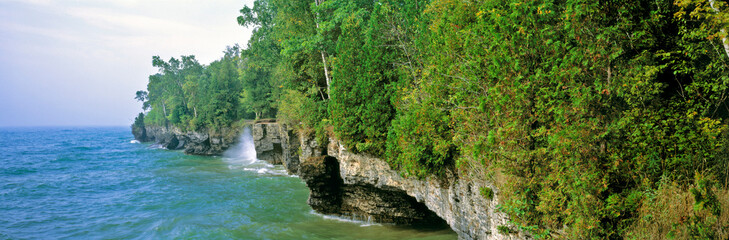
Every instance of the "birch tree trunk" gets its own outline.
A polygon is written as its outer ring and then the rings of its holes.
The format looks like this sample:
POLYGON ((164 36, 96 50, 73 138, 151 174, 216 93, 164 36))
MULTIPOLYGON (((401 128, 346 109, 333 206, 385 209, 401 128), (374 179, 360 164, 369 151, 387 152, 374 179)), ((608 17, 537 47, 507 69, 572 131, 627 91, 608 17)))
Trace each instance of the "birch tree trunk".
MULTIPOLYGON (((321 52, 322 61, 324 66, 324 70, 327 87, 327 99, 331 98, 330 97, 330 84, 331 80, 328 69, 327 65, 326 56, 326 51, 321 49, 320 54, 321 52)), ((318 13, 315 22, 317 29, 319 29, 318 17, 318 13)), ((322 0, 314 0, 316 6, 319 6, 322 0)))
MULTIPOLYGON (((726 38, 727 33, 725 28, 721 28, 720 31, 722 35, 722 42, 724 49, 725 53, 729 58, 729 43, 727 43, 727 36, 726 38)), ((715 0, 709 0, 710 6, 715 13, 718 14, 720 13, 719 9, 717 8, 715 4, 715 0)))
POLYGON ((166 105, 165 106, 164 99, 162 103, 163 111, 164 114, 166 119, 167 116, 166 105))

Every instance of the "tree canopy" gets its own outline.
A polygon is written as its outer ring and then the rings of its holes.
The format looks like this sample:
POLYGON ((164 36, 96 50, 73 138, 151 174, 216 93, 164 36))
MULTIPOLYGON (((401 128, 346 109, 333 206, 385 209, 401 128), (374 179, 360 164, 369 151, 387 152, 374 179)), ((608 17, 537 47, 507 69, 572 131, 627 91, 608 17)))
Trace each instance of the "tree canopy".
POLYGON ((274 117, 275 111, 272 106, 270 77, 266 76, 258 76, 260 69, 256 70, 254 54, 237 46, 227 48, 224 52, 224 56, 208 65, 201 65, 193 55, 183 56, 165 61, 158 56, 153 57, 153 66, 158 68, 158 73, 150 76, 147 91, 140 91, 136 93, 135 99, 143 102, 143 109, 148 111, 144 119, 146 124, 166 126, 170 124, 185 129, 215 128, 226 127, 243 118, 274 117))
POLYGON ((508 213, 513 221, 507 228, 528 232, 538 238, 612 238, 727 238, 729 230, 729 137, 729 45, 726 28, 729 23, 729 7, 723 0, 633 1, 526 1, 381 0, 371 1, 319 0, 312 1, 256 0, 254 6, 241 9, 238 24, 255 28, 246 49, 230 48, 223 58, 207 66, 200 65, 192 55, 166 61, 154 56, 153 63, 160 73, 150 76, 147 90, 135 94, 149 111, 143 121, 189 127, 221 126, 245 117, 275 117, 306 134, 315 134, 323 143, 330 137, 342 141, 348 149, 383 157, 392 167, 411 177, 444 177, 447 172, 457 172, 462 181, 489 181, 498 187, 500 210, 508 213), (661 206, 682 201, 683 213, 661 206))

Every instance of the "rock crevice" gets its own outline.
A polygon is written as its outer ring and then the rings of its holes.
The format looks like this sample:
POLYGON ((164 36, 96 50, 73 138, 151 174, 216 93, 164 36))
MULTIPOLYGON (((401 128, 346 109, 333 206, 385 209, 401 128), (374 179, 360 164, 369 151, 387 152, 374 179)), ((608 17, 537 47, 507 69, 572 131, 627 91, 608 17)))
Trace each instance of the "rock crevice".
POLYGON ((502 233, 498 231, 498 226, 510 226, 508 216, 497 210, 498 196, 498 191, 495 187, 484 182, 466 181, 462 180, 455 173, 450 173, 443 179, 430 178, 424 179, 407 178, 403 177, 383 160, 366 154, 355 154, 349 151, 339 141, 331 140, 327 152, 338 160, 340 167, 340 175, 345 185, 366 184, 382 189, 399 189, 406 192, 410 196, 422 203, 430 210, 446 221, 461 239, 523 239, 528 237, 522 234, 502 233), (494 198, 490 200, 480 195, 481 187, 488 187, 494 190, 494 198))
POLYGON ((417 224, 444 221, 463 239, 523 239, 530 238, 522 233, 500 233, 497 229, 501 226, 509 226, 507 215, 497 210, 499 192, 494 186, 486 182, 466 181, 455 173, 450 173, 443 179, 419 179, 403 177, 383 160, 371 155, 350 152, 338 140, 330 139, 328 145, 322 146, 311 136, 298 136, 284 126, 272 123, 254 125, 254 129, 265 128, 254 132, 254 137, 269 147, 261 147, 264 156, 286 156, 281 158, 289 172, 298 174, 306 183, 310 190, 309 204, 315 210, 321 213, 353 217, 385 223, 417 224), (493 199, 487 199, 479 194, 482 187, 493 188, 494 195, 493 199), (272 144, 282 142, 280 151, 272 144), (256 132, 263 133, 264 136, 255 136, 256 132), (292 158, 285 164, 285 158, 292 158), (269 154, 264 151, 275 151, 269 154))
POLYGON ((445 224, 445 222, 423 204, 419 202, 402 190, 391 188, 381 188, 368 184, 345 184, 341 177, 339 163, 336 158, 329 156, 320 156, 309 158, 301 164, 299 174, 310 189, 310 196, 307 203, 319 213, 345 216, 383 223, 430 225, 445 224))
POLYGON ((272 164, 279 164, 284 165, 288 172, 295 175, 298 171, 300 161, 299 152, 300 147, 299 139, 293 131, 287 129, 285 125, 268 122, 266 123, 256 123, 251 126, 251 131, 254 142, 257 158, 258 159, 270 162, 272 164))
MULTIPOLYGON (((323 146, 311 136, 299 136, 282 124, 268 122, 250 125, 258 160, 265 160, 275 164, 282 164, 290 174, 298 174, 310 189, 309 205, 320 213, 345 216, 384 223, 413 224, 436 224, 444 221, 458 234, 460 239, 525 239, 530 238, 522 233, 502 233, 498 230, 500 226, 509 226, 509 220, 507 215, 498 211, 497 206, 499 193, 496 187, 486 182, 466 181, 456 173, 448 173, 445 179, 419 179, 403 177, 383 160, 366 154, 349 152, 337 139, 330 139, 327 145, 323 146), (482 187, 492 188, 494 195, 492 199, 487 199, 479 194, 482 187)), ((215 132, 204 131, 184 132, 172 127, 146 126, 143 131, 135 131, 135 138, 140 141, 154 141, 168 149, 184 149, 185 153, 201 155, 219 155, 229 147, 235 144, 241 129, 231 129, 215 132)))

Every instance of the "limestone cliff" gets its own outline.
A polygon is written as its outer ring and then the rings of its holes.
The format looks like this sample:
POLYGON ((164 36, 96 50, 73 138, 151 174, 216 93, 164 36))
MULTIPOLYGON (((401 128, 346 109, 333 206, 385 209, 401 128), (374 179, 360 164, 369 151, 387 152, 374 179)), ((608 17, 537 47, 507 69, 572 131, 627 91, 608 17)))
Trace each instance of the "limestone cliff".
POLYGON ((299 163, 299 145, 298 138, 293 132, 288 130, 285 126, 274 123, 258 123, 251 126, 254 143, 256 151, 257 159, 264 160, 274 164, 283 164, 289 173, 294 174, 298 173, 299 163))
MULTIPOLYGON (((529 237, 521 233, 503 233, 498 230, 499 226, 509 226, 507 215, 498 211, 496 206, 500 192, 493 186, 485 182, 465 181, 455 173, 450 173, 443 179, 419 179, 403 177, 383 160, 371 155, 351 152, 337 140, 331 138, 326 145, 318 143, 312 136, 299 136, 284 125, 269 122, 250 125, 258 158, 276 164, 283 164, 289 173, 299 175, 310 189, 309 205, 316 211, 326 214, 339 215, 385 223, 438 225, 447 223, 462 239, 524 239, 529 237), (479 194, 482 187, 488 187, 494 190, 494 197, 488 200, 479 194)), ((236 142, 237 137, 242 129, 225 129, 218 131, 182 131, 173 127, 146 126, 143 131, 134 131, 136 140, 148 142, 154 141, 168 149, 184 149, 185 153, 201 155, 220 155, 223 151, 236 142)))
POLYGON ((235 128, 225 128, 215 131, 206 129, 195 131, 183 131, 175 127, 153 126, 145 126, 143 131, 133 131, 134 138, 142 142, 155 142, 165 148, 172 150, 184 150, 185 154, 204 155, 220 155, 231 146, 236 143, 239 134, 241 129, 235 128))
POLYGON ((431 178, 423 180, 403 177, 395 171, 384 161, 375 157, 364 154, 354 154, 347 150, 340 142, 332 140, 329 145, 327 153, 338 160, 340 172, 339 173, 345 184, 354 185, 367 185, 382 189, 399 189, 404 191, 442 218, 456 231, 461 239, 523 239, 527 236, 514 233, 501 233, 497 230, 499 226, 509 227, 507 215, 497 210, 499 192, 495 187, 483 182, 466 181, 462 180, 455 173, 449 173, 446 179, 435 179, 431 178), (490 200, 483 197, 480 193, 481 187, 489 187, 494 190, 494 197, 490 200))
POLYGON ((330 139, 326 146, 322 146, 312 138, 307 136, 298 137, 285 127, 275 123, 253 124, 253 136, 260 159, 283 163, 289 172, 298 174, 311 190, 308 202, 316 211, 327 214, 342 215, 381 222, 413 224, 428 223, 435 224, 444 220, 463 239, 524 239, 528 237, 520 233, 502 233, 498 231, 499 226, 509 226, 507 215, 498 211, 496 206, 499 194, 498 189, 484 182, 464 181, 455 173, 449 173, 445 179, 428 179, 422 180, 403 177, 382 160, 365 154, 355 154, 349 151, 338 140, 330 139), (494 190, 494 197, 490 200, 480 195, 481 187, 489 187, 494 190))

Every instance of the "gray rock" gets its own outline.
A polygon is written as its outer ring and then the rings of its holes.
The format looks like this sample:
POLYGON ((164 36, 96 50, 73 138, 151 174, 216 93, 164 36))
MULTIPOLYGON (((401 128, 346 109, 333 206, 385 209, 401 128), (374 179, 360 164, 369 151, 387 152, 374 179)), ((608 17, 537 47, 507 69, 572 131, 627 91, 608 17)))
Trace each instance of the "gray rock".
MULTIPOLYGON (((357 216, 378 222, 407 224, 429 222, 438 222, 441 218, 458 234, 460 239, 530 239, 525 233, 502 234, 496 229, 500 226, 510 226, 508 216, 497 210, 499 191, 490 183, 478 181, 465 181, 455 173, 449 173, 444 180, 429 178, 424 180, 403 177, 384 161, 376 157, 361 153, 355 154, 349 151, 337 140, 329 139, 329 144, 324 148, 313 138, 309 136, 299 137, 300 147, 300 160, 301 164, 298 174, 307 184, 311 191, 308 203, 317 211, 322 213, 347 216, 357 216), (494 196, 490 201, 479 194, 482 187, 488 187, 494 190, 494 196)), ((258 132, 269 131, 267 128, 258 132)), ((287 151, 285 146, 282 151, 287 151)))
POLYGON ((307 202, 313 209, 321 213, 328 214, 336 214, 340 213, 342 202, 342 180, 337 173, 339 172, 339 165, 336 159, 326 156, 320 156, 318 157, 311 157, 301 163, 299 170, 299 175, 306 183, 310 190, 310 195, 307 202))
POLYGON ((498 191, 494 186, 484 182, 468 181, 462 180, 452 172, 444 179, 429 178, 424 180, 403 177, 389 166, 385 161, 366 154, 355 154, 348 151, 340 142, 330 139, 327 153, 338 160, 341 177, 344 185, 369 185, 381 189, 398 189, 403 191, 425 205, 429 209, 446 221, 461 239, 525 239, 529 237, 522 233, 514 234, 500 234, 496 228, 501 225, 508 226, 508 216, 504 213, 499 212, 496 208, 498 201, 498 191), (494 189, 494 198, 489 200, 480 195, 480 188, 485 186, 494 189))
POLYGON ((258 159, 267 161, 273 164, 283 164, 289 173, 294 174, 298 173, 299 164, 300 160, 298 152, 299 146, 299 139, 293 131, 289 129, 284 125, 273 122, 268 122, 264 123, 258 123, 251 126, 251 130, 258 159))
POLYGON ((309 157, 300 164, 299 175, 306 183, 310 190, 308 204, 315 210, 321 213, 346 216, 364 220, 384 223, 445 225, 444 221, 427 208, 423 203, 419 203, 415 198, 407 195, 405 191, 393 188, 380 188, 367 184, 344 184, 340 174, 339 163, 336 158, 329 156, 309 157))
POLYGON ((202 129, 197 131, 182 131, 175 127, 153 126, 145 126, 145 139, 137 139, 144 142, 155 142, 165 148, 173 150, 184 150, 185 154, 202 155, 220 155, 237 141, 237 137, 240 133, 240 129, 225 128, 217 131, 211 131, 206 129, 202 129))
MULTIPOLYGON (((509 226, 507 215, 497 210, 499 191, 490 183, 479 181, 466 181, 456 173, 448 173, 445 179, 434 179, 430 178, 422 180, 403 177, 383 160, 366 154, 355 154, 347 150, 339 141, 330 138, 324 147, 311 136, 300 137, 284 125, 270 122, 251 125, 254 142, 259 159, 278 164, 283 164, 289 173, 298 174, 307 184, 311 191, 308 202, 315 210, 323 213, 361 218, 378 222, 411 224, 416 223, 445 221, 463 239, 529 239, 524 233, 502 234, 497 231, 498 226, 509 226), (489 187, 494 190, 493 200, 486 199, 479 194, 482 187, 489 187)), ((185 153, 203 155, 219 155, 237 140, 238 135, 242 129, 225 129, 215 132, 204 130, 199 131, 183 132, 175 128, 147 126, 143 134, 137 133, 147 141, 155 141, 165 147, 174 149, 185 148, 185 153)))

